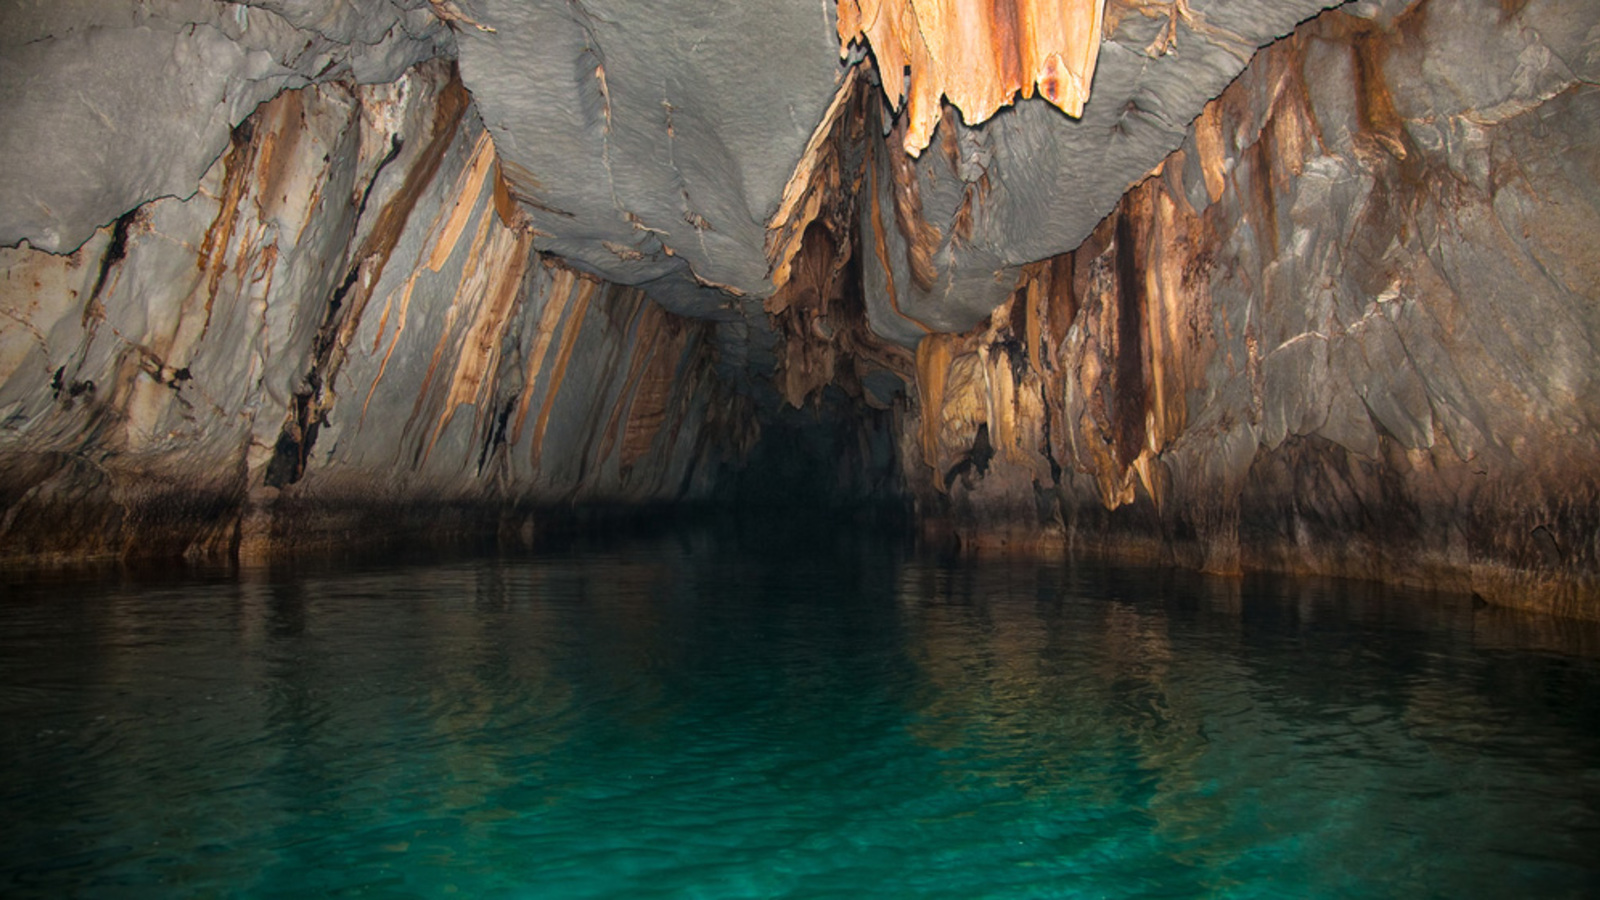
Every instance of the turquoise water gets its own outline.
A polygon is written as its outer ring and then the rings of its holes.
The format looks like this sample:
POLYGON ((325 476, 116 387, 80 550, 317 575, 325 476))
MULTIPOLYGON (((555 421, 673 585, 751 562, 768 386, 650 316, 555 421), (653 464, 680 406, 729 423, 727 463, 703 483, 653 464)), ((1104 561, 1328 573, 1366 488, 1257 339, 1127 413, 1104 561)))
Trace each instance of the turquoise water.
POLYGON ((1580 897, 1600 895, 1600 668, 1592 632, 1472 607, 1471 601, 1352 584, 1264 579, 1226 581, 1155 571, 1089 569, 1016 562, 948 563, 843 534, 797 553, 795 535, 688 533, 524 557, 7 584, 0 619, 0 895, 24 897, 1312 897, 1580 897))

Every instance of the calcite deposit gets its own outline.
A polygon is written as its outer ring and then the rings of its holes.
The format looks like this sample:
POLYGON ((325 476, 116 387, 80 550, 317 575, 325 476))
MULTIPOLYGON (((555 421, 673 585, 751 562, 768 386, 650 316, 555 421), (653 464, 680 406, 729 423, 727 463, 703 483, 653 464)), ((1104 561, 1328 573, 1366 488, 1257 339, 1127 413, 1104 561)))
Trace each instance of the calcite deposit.
POLYGON ((261 558, 310 546, 471 535, 523 541, 574 508, 698 504, 907 504, 925 533, 967 550, 1111 556, 1232 573, 1258 568, 1374 578, 1473 592, 1490 603, 1600 619, 1600 253, 1600 6, 1556 0, 1369 0, 1323 12, 1324 0, 1020 3, 914 0, 693 4, 667 9, 633 0, 120 0, 6 4, 0 18, 0 565, 87 558, 261 558))
POLYGON ((942 523, 975 544, 1055 545, 1177 563, 1223 573, 1259 568, 1376 578, 1472 591, 1491 602, 1592 617, 1600 549, 1600 303, 1600 258, 1580 235, 1600 233, 1600 92, 1595 86, 1594 24, 1563 30, 1559 9, 1430 3, 1371 17, 1330 11, 1263 53, 1191 126, 1182 146, 1128 193, 1081 247, 1025 267, 1011 295, 978 330, 925 337, 917 348, 918 411, 903 446, 922 461, 919 495, 925 521, 942 523), (1461 48, 1476 47, 1479 61, 1463 62, 1461 48))
MULTIPOLYGON (((840 0, 838 31, 846 53, 853 42, 866 41, 874 51, 886 96, 894 107, 905 101, 907 126, 902 146, 913 157, 925 149, 941 116, 941 102, 945 97, 961 112, 967 125, 979 124, 1016 99, 1038 95, 1071 116, 1081 116, 1090 91, 1102 39, 1106 0, 1071 0, 1064 2, 1029 0, 1004 4, 969 0, 840 0)), ((1173 6, 1173 23, 1180 7, 1173 6)))
POLYGON ((532 525, 532 508, 574 501, 643 502, 694 493, 711 454, 701 445, 738 406, 717 402, 723 388, 710 381, 709 324, 671 316, 638 289, 604 282, 533 250, 533 229, 508 193, 493 146, 451 64, 435 60, 386 85, 322 87, 282 93, 241 124, 193 198, 160 200, 137 208, 67 257, 24 248, 0 251, 7 326, 3 334, 4 488, 0 544, 8 558, 171 555, 260 557, 282 547, 479 529, 486 514, 515 534, 532 525))

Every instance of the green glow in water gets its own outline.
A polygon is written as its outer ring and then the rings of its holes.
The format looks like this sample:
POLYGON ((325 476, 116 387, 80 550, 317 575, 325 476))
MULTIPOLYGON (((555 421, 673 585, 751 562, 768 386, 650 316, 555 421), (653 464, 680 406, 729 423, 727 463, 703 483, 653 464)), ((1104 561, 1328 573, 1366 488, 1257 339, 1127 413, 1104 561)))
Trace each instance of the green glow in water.
POLYGON ((0 607, 0 894, 39 897, 304 896, 425 897, 1592 897, 1600 879, 1600 665, 1594 659, 1500 646, 1470 604, 1327 584, 1207 581, 1155 572, 1087 571, 1028 564, 936 564, 876 549, 793 558, 695 539, 568 556, 172 582, 14 588, 0 607))

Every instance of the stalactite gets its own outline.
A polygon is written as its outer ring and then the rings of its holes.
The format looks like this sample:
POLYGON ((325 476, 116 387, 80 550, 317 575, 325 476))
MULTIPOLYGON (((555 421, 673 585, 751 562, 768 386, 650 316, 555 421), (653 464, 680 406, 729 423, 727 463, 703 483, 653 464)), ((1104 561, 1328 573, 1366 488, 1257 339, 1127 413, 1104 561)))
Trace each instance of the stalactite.
POLYGON ((838 31, 843 53, 857 40, 868 42, 876 57, 886 97, 898 109, 905 101, 908 125, 901 142, 907 153, 917 156, 928 144, 941 115, 941 99, 948 98, 969 126, 981 123, 1017 97, 1039 95, 1069 115, 1079 117, 1088 98, 1099 50, 1105 12, 1105 0, 1008 0, 838 0, 838 31))
MULTIPOLYGON (((1415 135, 1458 126, 1407 118, 1388 72, 1414 72, 1420 53, 1414 13, 1394 30, 1335 11, 1268 51, 1193 123, 1186 144, 1139 182, 1078 250, 1023 267, 1014 293, 985 323, 961 335, 928 335, 917 348, 917 404, 903 442, 925 465, 907 470, 925 516, 945 522, 967 547, 1026 545, 1060 531, 1067 547, 1130 558, 1164 560, 1224 574, 1257 567, 1402 580, 1476 592, 1492 602, 1592 617, 1597 450, 1592 431, 1565 431, 1530 411, 1545 408, 1565 422, 1587 421, 1584 402, 1553 400, 1550 358, 1528 355, 1530 315, 1501 306, 1502 270, 1528 273, 1521 283, 1546 313, 1566 322, 1576 280, 1537 275, 1569 245, 1539 218, 1519 218, 1523 203, 1592 220, 1586 201, 1532 201, 1543 191, 1569 192, 1570 173, 1544 158, 1550 145, 1526 134, 1572 113, 1550 90, 1544 111, 1498 118, 1474 152, 1451 142, 1429 149, 1415 135), (1312 55, 1347 59, 1353 81, 1336 89, 1312 81, 1312 55), (1470 308, 1499 322, 1488 333, 1471 327, 1470 308), (1478 401, 1483 392, 1520 399, 1491 407, 1478 401), (1486 172, 1516 170, 1516 188, 1486 172)), ((1577 327, 1545 343, 1559 354, 1588 346, 1577 327)))

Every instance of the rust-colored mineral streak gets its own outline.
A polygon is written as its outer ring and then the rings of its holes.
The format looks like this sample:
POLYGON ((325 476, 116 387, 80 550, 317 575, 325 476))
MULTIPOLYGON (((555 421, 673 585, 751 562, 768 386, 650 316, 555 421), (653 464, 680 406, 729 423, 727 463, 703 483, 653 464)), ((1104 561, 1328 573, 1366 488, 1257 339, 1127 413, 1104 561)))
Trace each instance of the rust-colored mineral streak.
POLYGON ((838 29, 843 53, 854 41, 865 40, 875 53, 886 95, 897 110, 904 98, 909 119, 903 146, 914 157, 926 147, 941 116, 941 98, 948 98, 969 126, 985 121, 1020 95, 1025 98, 1038 94, 1071 116, 1080 117, 1089 94, 1102 36, 1105 0, 838 0, 838 29))

